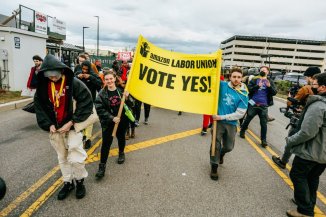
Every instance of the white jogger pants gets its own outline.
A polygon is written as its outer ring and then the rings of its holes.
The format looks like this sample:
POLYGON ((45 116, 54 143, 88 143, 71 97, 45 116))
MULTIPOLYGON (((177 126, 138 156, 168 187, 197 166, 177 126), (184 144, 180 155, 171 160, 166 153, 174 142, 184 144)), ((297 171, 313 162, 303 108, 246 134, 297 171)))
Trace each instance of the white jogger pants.
POLYGON ((57 153, 58 157, 59 164, 62 174, 64 182, 70 182, 74 179, 79 180, 88 176, 88 174, 85 168, 85 159, 87 158, 87 154, 83 148, 82 137, 83 137, 81 132, 77 133, 73 130, 71 130, 68 132, 63 134, 57 133, 50 133, 49 137, 51 145, 53 146, 57 153))

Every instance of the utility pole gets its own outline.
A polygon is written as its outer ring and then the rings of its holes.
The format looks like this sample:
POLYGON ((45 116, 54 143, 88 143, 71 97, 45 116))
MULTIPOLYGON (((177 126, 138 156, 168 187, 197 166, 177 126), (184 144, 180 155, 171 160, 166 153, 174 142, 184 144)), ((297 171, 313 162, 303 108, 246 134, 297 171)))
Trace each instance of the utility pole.
POLYGON ((86 28, 90 28, 88 27, 83 26, 83 42, 82 40, 83 44, 83 52, 85 52, 84 41, 84 29, 86 28))
POLYGON ((97 56, 99 56, 99 16, 95 16, 93 17, 97 17, 97 56))

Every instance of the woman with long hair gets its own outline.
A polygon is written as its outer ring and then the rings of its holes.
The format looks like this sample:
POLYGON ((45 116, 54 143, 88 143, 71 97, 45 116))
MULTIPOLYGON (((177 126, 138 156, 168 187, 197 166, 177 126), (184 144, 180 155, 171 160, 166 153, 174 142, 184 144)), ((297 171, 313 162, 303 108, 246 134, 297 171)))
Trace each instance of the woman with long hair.
POLYGON ((116 134, 117 140, 118 138, 119 156, 117 162, 119 164, 123 164, 125 160, 125 156, 124 151, 126 142, 125 137, 126 132, 129 122, 128 118, 125 114, 125 108, 122 112, 121 117, 117 117, 121 101, 122 96, 125 95, 126 99, 126 104, 131 106, 128 97, 129 93, 121 89, 116 86, 116 74, 112 72, 109 72, 104 75, 104 87, 99 93, 94 103, 99 117, 102 129, 102 139, 101 154, 99 168, 98 172, 96 173, 96 177, 99 179, 105 176, 106 164, 113 139, 112 133, 114 127, 116 123, 119 123, 116 134))

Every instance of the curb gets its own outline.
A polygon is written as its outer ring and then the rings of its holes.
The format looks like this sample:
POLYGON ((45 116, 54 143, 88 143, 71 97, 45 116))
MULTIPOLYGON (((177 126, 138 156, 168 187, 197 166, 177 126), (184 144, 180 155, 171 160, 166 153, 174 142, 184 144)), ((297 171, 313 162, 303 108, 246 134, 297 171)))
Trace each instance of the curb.
POLYGON ((33 98, 27 98, 29 99, 25 99, 11 102, 2 104, 0 104, 0 112, 12 110, 21 108, 30 103, 33 101, 33 98))

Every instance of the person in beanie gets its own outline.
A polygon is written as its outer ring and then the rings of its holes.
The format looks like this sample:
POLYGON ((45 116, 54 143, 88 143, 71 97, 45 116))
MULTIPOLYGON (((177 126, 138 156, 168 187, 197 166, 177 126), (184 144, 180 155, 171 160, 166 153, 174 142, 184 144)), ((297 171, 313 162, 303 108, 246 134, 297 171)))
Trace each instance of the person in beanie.
POLYGON ((63 178, 64 184, 63 188, 59 191, 58 200, 64 200, 75 187, 74 181, 76 184, 76 198, 80 199, 84 197, 87 192, 83 183, 88 174, 85 168, 85 161, 87 154, 83 149, 81 132, 75 132, 73 124, 83 122, 91 115, 93 106, 92 98, 90 92, 83 82, 74 77, 73 73, 69 67, 62 63, 52 55, 48 54, 45 58, 38 75, 38 81, 37 90, 34 99, 37 122, 40 128, 50 133, 50 142, 57 153, 59 164, 63 178), (76 109, 73 108, 73 100, 76 100, 76 109))
MULTIPOLYGON (((313 87, 312 85, 315 80, 314 75, 318 74, 322 71, 317 67, 310 67, 305 71, 304 76, 306 76, 307 85, 306 85, 299 89, 298 93, 296 94, 294 98, 298 100, 303 107, 305 106, 309 95, 312 95, 317 94, 317 88, 313 87)), ((285 147, 284 152, 282 157, 279 157, 275 155, 272 156, 272 159, 276 165, 277 165, 281 168, 284 169, 286 168, 286 164, 288 163, 291 156, 290 148, 286 146, 285 147)), ((288 133, 288 136, 290 136, 297 132, 296 128, 291 127, 288 133)), ((287 103, 288 107, 293 103, 289 102, 287 103)))

